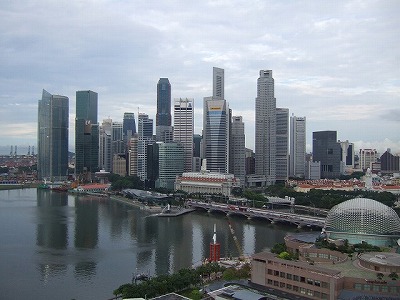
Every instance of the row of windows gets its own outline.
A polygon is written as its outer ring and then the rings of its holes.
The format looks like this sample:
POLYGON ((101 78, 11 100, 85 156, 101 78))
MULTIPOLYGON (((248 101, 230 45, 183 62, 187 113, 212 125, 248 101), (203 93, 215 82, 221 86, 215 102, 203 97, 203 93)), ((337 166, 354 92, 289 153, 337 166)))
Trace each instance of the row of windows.
POLYGON ((390 293, 398 295, 400 294, 400 287, 396 286, 379 285, 363 284, 359 283, 355 283, 354 288, 357 290, 370 291, 386 293, 390 293))
POLYGON ((269 275, 273 275, 279 277, 284 278, 295 281, 309 284, 324 288, 329 288, 329 283, 326 282, 322 282, 318 280, 314 280, 303 276, 294 275, 290 273, 281 272, 276 270, 268 269, 267 272, 269 275))
POLYGON ((281 288, 285 288, 288 290, 295 292, 300 293, 304 295, 311 296, 322 299, 328 299, 328 295, 325 293, 323 293, 309 289, 290 284, 285 284, 285 283, 270 279, 268 279, 267 283, 269 285, 281 288))

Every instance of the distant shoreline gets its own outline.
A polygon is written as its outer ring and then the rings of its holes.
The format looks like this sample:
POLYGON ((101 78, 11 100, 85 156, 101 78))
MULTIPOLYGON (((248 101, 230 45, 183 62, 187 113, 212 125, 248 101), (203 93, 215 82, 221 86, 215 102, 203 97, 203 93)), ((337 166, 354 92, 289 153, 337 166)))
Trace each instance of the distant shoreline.
POLYGON ((0 184, 0 190, 7 190, 22 189, 37 188, 39 184, 37 183, 32 183, 26 184, 23 183, 19 184, 0 184))

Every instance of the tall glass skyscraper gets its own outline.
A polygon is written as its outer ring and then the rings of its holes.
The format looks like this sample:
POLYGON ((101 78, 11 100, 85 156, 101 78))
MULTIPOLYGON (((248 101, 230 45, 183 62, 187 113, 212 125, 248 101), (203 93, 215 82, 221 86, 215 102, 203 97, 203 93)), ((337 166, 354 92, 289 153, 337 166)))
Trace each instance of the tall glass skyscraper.
POLYGON ((123 122, 123 138, 127 151, 129 148, 129 143, 131 138, 136 132, 136 126, 135 117, 134 113, 126 112, 124 113, 123 122))
POLYGON ((98 114, 98 93, 88 90, 84 91, 76 91, 76 108, 75 131, 75 171, 76 177, 86 181, 90 181, 92 176, 99 168, 99 127, 97 118, 98 114))
POLYGON ((288 162, 289 156, 288 158, 289 142, 289 108, 276 108, 276 181, 283 183, 288 179, 288 162))
POLYGON ((213 67, 213 97, 221 99, 224 99, 224 69, 213 67))
POLYGON ((168 78, 160 78, 157 85, 157 102, 156 125, 156 137, 157 141, 170 142, 172 141, 171 110, 171 85, 168 78))
POLYGON ((226 100, 220 99, 216 99, 213 97, 204 97, 203 118, 203 141, 204 153, 207 165, 207 169, 213 172, 225 173, 229 173, 229 108, 226 100))
POLYGON ((138 136, 137 159, 137 176, 144 182, 147 178, 147 145, 154 143, 153 136, 153 119, 149 119, 148 115, 143 113, 139 113, 138 118, 138 136))
POLYGON ((69 97, 57 95, 52 95, 45 90, 42 91, 42 99, 38 101, 38 160, 37 165, 38 175, 38 179, 42 180, 46 179, 52 181, 65 180, 68 176, 68 141, 69 119, 69 97))
POLYGON ((243 121, 241 116, 233 116, 231 126, 230 149, 230 164, 231 164, 229 172, 235 175, 235 178, 238 178, 242 187, 245 185, 245 178, 246 174, 245 161, 245 130, 243 121))
POLYGON ((273 185, 276 181, 276 100, 274 96, 274 80, 272 76, 272 70, 260 70, 260 75, 257 81, 257 96, 255 102, 255 116, 256 120, 255 129, 255 171, 256 175, 261 175, 265 176, 267 186, 268 185, 273 185))
POLYGON ((174 101, 174 127, 173 140, 182 144, 184 148, 184 172, 192 172, 193 142, 194 115, 193 98, 175 98, 174 101))
POLYGON ((321 178, 333 178, 331 179, 339 178, 340 174, 341 156, 341 148, 340 143, 337 142, 337 131, 319 131, 317 132, 313 132, 313 162, 320 162, 321 174, 321 178))

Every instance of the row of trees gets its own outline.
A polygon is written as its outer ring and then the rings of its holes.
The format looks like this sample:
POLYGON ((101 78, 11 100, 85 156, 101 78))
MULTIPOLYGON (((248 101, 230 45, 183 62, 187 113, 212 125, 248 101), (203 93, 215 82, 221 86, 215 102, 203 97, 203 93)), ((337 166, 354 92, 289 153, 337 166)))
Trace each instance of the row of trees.
POLYGON ((226 268, 221 266, 217 263, 210 263, 199 266, 195 269, 186 268, 180 270, 176 273, 169 275, 161 275, 139 283, 125 284, 122 285, 113 292, 116 297, 129 298, 137 298, 144 297, 151 298, 173 292, 179 292, 196 287, 196 291, 201 286, 204 280, 210 279, 212 274, 223 273, 222 277, 226 280, 230 280, 244 278, 249 278, 250 274, 250 266, 246 265, 237 271, 235 268, 226 268))

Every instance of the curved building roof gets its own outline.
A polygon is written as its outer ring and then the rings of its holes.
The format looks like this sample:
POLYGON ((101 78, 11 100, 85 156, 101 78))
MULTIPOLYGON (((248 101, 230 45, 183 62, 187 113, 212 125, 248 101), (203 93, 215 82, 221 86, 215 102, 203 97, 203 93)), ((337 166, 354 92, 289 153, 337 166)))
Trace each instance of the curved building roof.
POLYGON ((400 235, 400 219, 396 212, 391 208, 377 201, 366 198, 355 198, 337 205, 332 208, 329 212, 326 219, 325 228, 327 232, 338 232, 359 234, 382 235, 400 235))

